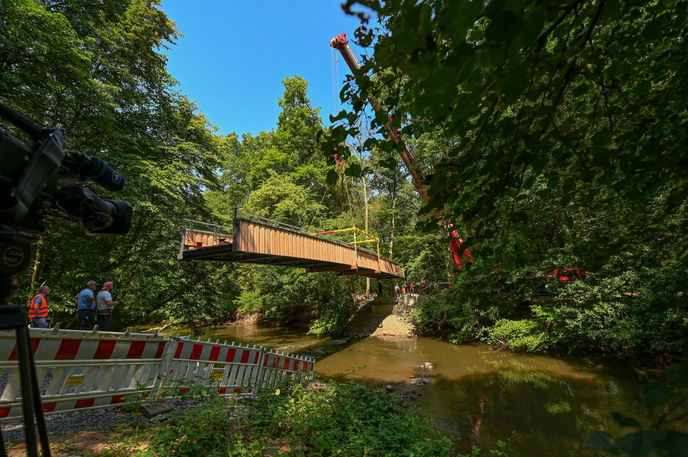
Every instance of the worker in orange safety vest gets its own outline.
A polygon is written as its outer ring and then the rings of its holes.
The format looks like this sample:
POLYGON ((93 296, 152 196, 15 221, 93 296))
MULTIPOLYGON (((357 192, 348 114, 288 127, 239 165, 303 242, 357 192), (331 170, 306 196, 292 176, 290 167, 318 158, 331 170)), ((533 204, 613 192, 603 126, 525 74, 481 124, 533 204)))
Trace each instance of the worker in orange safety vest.
POLYGON ((48 302, 46 297, 50 292, 50 287, 44 285, 39 288, 38 292, 32 300, 29 309, 28 316, 32 323, 32 327, 41 328, 48 328, 47 318, 48 316, 48 302))

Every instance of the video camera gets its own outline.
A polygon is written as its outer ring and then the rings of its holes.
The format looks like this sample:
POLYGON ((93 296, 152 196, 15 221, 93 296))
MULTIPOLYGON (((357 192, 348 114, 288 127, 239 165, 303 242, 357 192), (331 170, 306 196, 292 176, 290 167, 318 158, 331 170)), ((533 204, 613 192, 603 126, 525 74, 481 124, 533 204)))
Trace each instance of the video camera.
MULTIPOLYGON (((102 199, 82 182, 89 179, 112 191, 123 190, 124 178, 101 159, 81 153, 66 152, 66 137, 60 129, 42 129, 5 104, 0 104, 0 116, 13 125, 13 130, 20 131, 28 136, 28 141, 22 141, 7 131, 0 128, 0 330, 15 329, 17 358, 19 366, 26 449, 28 457, 38 457, 38 436, 44 457, 50 457, 49 441, 41 403, 26 312, 24 306, 6 306, 14 286, 13 276, 25 269, 30 260, 30 242, 45 230, 42 224, 43 216, 50 213, 65 215, 81 224, 87 233, 92 235, 115 234, 126 234, 131 227, 132 205, 128 202, 102 199)), ((0 457, 7 455, 0 430, 0 457)))
POLYGON ((124 178, 101 159, 78 152, 66 153, 66 139, 62 130, 40 128, 16 111, 0 103, 0 116, 29 136, 25 143, 0 127, 0 273, 15 274, 27 266, 30 255, 26 237, 41 233, 44 229, 41 223, 42 217, 48 213, 63 214, 81 224, 87 233, 92 235, 115 234, 126 234, 131 227, 132 207, 128 202, 102 199, 92 190, 80 183, 89 179, 112 191, 118 191, 124 188, 124 178))

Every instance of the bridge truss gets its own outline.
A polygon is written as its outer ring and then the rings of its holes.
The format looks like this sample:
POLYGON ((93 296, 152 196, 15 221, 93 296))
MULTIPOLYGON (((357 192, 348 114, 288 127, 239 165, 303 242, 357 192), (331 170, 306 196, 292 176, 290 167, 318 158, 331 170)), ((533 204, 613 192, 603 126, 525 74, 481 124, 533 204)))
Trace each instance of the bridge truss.
POLYGON ((405 278, 403 270, 399 265, 376 254, 359 248, 357 244, 347 243, 308 232, 300 228, 251 215, 247 215, 236 213, 231 227, 193 221, 187 221, 190 228, 183 228, 181 232, 181 240, 178 258, 184 260, 225 261, 243 263, 274 265, 304 268, 311 272, 336 272, 341 275, 357 275, 377 279, 405 278))

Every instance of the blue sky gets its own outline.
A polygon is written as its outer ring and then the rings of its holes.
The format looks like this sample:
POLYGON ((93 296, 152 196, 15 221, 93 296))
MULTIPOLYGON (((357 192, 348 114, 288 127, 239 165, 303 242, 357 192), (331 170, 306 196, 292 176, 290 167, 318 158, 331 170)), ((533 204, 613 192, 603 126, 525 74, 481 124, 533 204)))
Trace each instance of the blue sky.
MULTIPOLYGON (((325 123, 329 125, 328 116, 341 108, 335 104, 332 55, 328 42, 335 35, 345 31, 350 38, 359 23, 357 18, 345 15, 341 9, 339 0, 257 0, 251 1, 229 0, 164 0, 163 9, 175 24, 182 35, 175 46, 166 52, 169 58, 168 70, 180 83, 179 89, 195 102, 211 123, 219 127, 221 133, 257 133, 275 128, 279 109, 276 101, 283 91, 282 81, 286 76, 301 75, 309 82, 309 96, 313 105, 322 108, 320 113, 325 123)), ((349 70, 337 52, 339 58, 337 92, 349 70)), ((359 54, 361 50, 353 46, 354 51, 359 54)))

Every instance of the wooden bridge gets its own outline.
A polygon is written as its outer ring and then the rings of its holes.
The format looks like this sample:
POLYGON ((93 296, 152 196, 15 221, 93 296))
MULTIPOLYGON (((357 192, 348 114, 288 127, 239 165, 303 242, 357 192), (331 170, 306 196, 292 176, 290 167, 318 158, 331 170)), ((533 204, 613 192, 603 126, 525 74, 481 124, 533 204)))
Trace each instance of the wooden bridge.
POLYGON ((306 268, 310 272, 336 272, 342 275, 358 275, 376 279, 404 278, 404 273, 400 266, 375 254, 343 242, 309 234, 299 228, 263 219, 259 220, 235 216, 231 230, 227 227, 190 221, 193 226, 202 228, 183 228, 181 235, 181 242, 178 258, 186 260, 224 261, 306 268))

